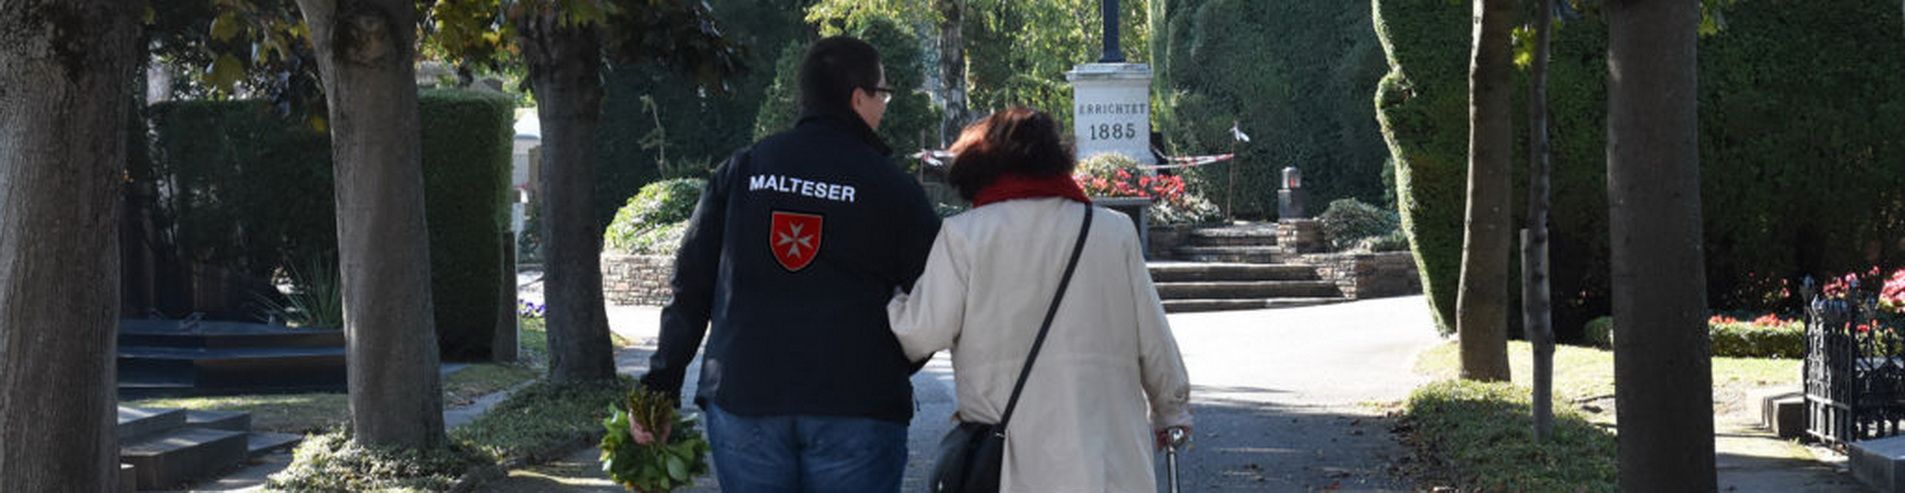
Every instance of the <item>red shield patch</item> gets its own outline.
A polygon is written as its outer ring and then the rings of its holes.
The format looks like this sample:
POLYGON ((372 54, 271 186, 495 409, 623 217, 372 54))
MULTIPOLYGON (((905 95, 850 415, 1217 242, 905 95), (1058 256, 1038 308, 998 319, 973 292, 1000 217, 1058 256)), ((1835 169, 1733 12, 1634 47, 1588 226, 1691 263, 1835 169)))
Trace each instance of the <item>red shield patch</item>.
POLYGON ((776 260, 786 269, 791 272, 796 272, 805 268, 816 258, 821 242, 823 217, 819 215, 774 211, 772 217, 769 246, 776 260))

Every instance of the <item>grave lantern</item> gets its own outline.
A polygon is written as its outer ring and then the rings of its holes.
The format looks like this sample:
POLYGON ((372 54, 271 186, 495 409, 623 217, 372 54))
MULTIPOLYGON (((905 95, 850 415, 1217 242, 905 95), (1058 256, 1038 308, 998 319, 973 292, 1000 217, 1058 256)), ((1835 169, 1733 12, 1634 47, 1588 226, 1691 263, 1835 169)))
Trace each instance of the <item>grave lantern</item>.
POLYGON ((1300 170, 1296 167, 1290 166, 1282 169, 1282 186, 1278 193, 1278 220, 1285 220, 1302 219, 1307 217, 1304 212, 1304 191, 1302 187, 1300 170))

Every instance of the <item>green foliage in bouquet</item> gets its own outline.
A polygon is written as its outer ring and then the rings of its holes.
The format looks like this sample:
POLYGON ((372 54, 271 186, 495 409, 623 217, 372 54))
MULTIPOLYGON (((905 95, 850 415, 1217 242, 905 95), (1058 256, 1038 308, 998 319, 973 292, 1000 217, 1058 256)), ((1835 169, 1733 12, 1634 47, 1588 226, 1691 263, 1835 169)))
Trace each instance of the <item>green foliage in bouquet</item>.
POLYGON ((695 430, 695 418, 680 414, 672 400, 659 394, 638 388, 630 392, 625 406, 611 406, 612 414, 602 422, 607 432, 600 444, 602 468, 613 481, 635 491, 659 493, 691 485, 695 477, 707 474, 710 470, 707 456, 711 449, 710 444, 695 430))

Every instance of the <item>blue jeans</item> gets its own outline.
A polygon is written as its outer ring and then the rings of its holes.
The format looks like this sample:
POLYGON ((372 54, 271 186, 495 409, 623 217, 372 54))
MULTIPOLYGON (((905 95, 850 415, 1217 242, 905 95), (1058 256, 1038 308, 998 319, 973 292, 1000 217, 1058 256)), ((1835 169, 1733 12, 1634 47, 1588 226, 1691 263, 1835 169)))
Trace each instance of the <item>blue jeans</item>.
POLYGON ((725 412, 710 403, 704 408, 716 474, 723 491, 739 493, 776 492, 831 493, 895 492, 899 490, 907 459, 907 424, 864 418, 817 416, 739 416, 725 412))

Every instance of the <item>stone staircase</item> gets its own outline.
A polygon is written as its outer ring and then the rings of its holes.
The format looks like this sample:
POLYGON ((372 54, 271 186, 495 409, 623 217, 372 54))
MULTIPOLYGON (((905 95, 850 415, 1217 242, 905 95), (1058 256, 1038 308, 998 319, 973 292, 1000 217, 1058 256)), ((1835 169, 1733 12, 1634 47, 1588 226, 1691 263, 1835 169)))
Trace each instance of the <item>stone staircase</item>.
POLYGON ((300 329, 242 322, 147 319, 127 319, 120 322, 117 362, 119 396, 125 400, 151 397, 290 392, 342 392, 346 389, 345 338, 340 330, 300 329))
POLYGON ((1307 306, 1348 301, 1335 283, 1322 279, 1315 267, 1290 262, 1298 256, 1279 245, 1276 223, 1268 223, 1197 229, 1188 235, 1186 244, 1171 251, 1174 260, 1150 262, 1149 268, 1167 313, 1256 309, 1307 306))
POLYGON ((210 478, 244 464, 250 459, 291 448, 303 440, 301 435, 250 431, 249 413, 235 412, 119 407, 117 426, 120 439, 121 481, 123 491, 173 489, 196 480, 210 478))

